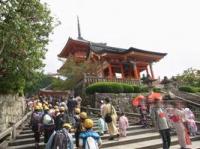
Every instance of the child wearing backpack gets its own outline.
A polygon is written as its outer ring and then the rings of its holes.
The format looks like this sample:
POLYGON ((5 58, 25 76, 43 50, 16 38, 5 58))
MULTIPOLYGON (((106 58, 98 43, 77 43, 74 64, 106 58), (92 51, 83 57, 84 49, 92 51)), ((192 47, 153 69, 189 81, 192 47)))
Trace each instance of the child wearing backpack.
POLYGON ((76 146, 78 149, 79 145, 79 136, 81 132, 85 131, 83 124, 85 120, 87 117, 87 113, 83 112, 80 113, 80 118, 78 115, 77 118, 75 129, 75 140, 76 146))
POLYGON ((55 128, 54 121, 50 114, 49 113, 49 107, 45 106, 44 109, 44 113, 42 117, 43 130, 44 134, 44 143, 47 143, 50 137, 54 131, 55 128))
POLYGON ((120 118, 119 119, 119 130, 120 136, 125 137, 126 137, 126 133, 127 135, 126 131, 129 125, 128 119, 122 111, 120 118))
POLYGON ((90 119, 86 119, 84 122, 84 126, 86 130, 85 131, 80 133, 79 138, 79 147, 82 149, 99 149, 100 146, 102 142, 100 137, 98 133, 94 132, 92 129, 93 125, 93 121, 90 119))
POLYGON ((41 132, 40 128, 42 115, 41 106, 36 105, 34 109, 34 111, 31 116, 30 126, 31 126, 33 133, 34 131, 35 144, 35 148, 37 149, 39 148, 39 144, 40 140, 41 132))
POLYGON ((74 146, 72 134, 70 134, 71 125, 68 123, 64 123, 63 128, 60 130, 54 131, 54 132, 49 139, 48 143, 46 144, 45 149, 74 149, 74 146))

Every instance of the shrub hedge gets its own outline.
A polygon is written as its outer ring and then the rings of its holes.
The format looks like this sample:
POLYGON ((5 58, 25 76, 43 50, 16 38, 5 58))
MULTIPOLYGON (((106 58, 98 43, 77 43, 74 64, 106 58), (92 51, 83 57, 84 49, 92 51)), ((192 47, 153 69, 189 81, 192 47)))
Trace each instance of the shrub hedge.
POLYGON ((178 90, 186 92, 195 93, 200 92, 200 87, 186 86, 182 86, 178 88, 180 89, 178 90))
POLYGON ((161 92, 161 88, 158 88, 154 87, 153 89, 153 93, 154 92, 160 93, 161 92))
POLYGON ((134 93, 147 92, 148 90, 148 88, 144 86, 134 86, 127 84, 123 83, 107 82, 97 82, 99 83, 95 83, 90 85, 86 88, 86 93, 89 94, 94 94, 95 92, 100 93, 134 93))

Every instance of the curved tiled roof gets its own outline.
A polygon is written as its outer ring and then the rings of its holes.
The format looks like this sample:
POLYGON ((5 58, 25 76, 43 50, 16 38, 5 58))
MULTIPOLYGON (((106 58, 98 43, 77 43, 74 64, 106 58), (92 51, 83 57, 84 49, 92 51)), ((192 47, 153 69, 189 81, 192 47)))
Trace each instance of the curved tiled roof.
POLYGON ((167 53, 163 53, 150 51, 138 49, 133 47, 128 48, 130 49, 119 48, 108 46, 105 44, 94 43, 90 42, 90 49, 96 53, 106 53, 104 52, 113 53, 119 54, 126 53, 134 51, 132 52, 138 52, 150 54, 161 56, 163 56, 167 55, 167 53))

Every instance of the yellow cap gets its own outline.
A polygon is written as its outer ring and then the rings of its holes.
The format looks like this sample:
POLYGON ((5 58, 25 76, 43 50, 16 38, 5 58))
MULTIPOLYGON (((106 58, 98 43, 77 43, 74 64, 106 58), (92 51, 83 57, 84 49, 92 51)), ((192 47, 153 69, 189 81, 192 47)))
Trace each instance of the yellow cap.
POLYGON ((56 110, 55 108, 55 112, 59 112, 59 111, 58 107, 56 110))
POLYGON ((44 106, 44 110, 49 110, 49 107, 48 106, 44 106))
POLYGON ((75 113, 79 114, 80 112, 80 108, 75 108, 75 113))
POLYGON ((43 108, 40 104, 39 106, 39 110, 43 110, 43 108))
POLYGON ((63 126, 64 128, 71 129, 72 126, 68 123, 64 123, 63 126))
POLYGON ((64 112, 65 110, 66 109, 62 106, 61 108, 60 106, 60 112, 64 112))
POLYGON ((81 112, 80 114, 80 118, 85 119, 87 118, 87 113, 85 112, 81 112))
POLYGON ((58 106, 54 106, 54 109, 58 109, 58 106))
POLYGON ((37 105, 41 107, 42 107, 42 103, 40 102, 38 102, 37 105))
POLYGON ((93 120, 91 119, 87 119, 83 122, 85 123, 83 124, 86 129, 89 129, 93 127, 93 120))
POLYGON ((40 110, 40 108, 37 104, 34 108, 36 110, 40 110))

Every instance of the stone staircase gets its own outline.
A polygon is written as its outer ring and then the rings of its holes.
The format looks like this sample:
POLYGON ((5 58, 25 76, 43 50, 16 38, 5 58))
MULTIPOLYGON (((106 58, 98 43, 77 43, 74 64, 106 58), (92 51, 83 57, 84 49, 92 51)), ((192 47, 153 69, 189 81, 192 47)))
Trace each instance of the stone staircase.
MULTIPOLYGON (((127 149, 151 149, 162 148, 162 141, 160 137, 158 132, 157 132, 152 128, 142 128, 141 125, 136 125, 135 123, 131 122, 127 132, 127 137, 120 138, 119 140, 108 141, 109 135, 107 134, 101 137, 103 141, 102 147, 100 148, 115 149, 121 149, 124 147, 127 149)), ((27 122, 22 130, 16 137, 16 139, 10 142, 9 143, 8 149, 34 149, 34 142, 33 133, 29 127, 27 122)), ((200 148, 200 134, 196 136, 191 138, 193 142, 194 145, 192 149, 200 148)), ((172 135, 172 148, 179 148, 177 138, 173 132, 172 135)), ((44 148, 44 144, 43 142, 44 138, 43 136, 41 137, 40 148, 42 149, 44 148)), ((96 125, 97 119, 93 118, 95 126, 94 129, 95 130, 97 129, 96 125)))

